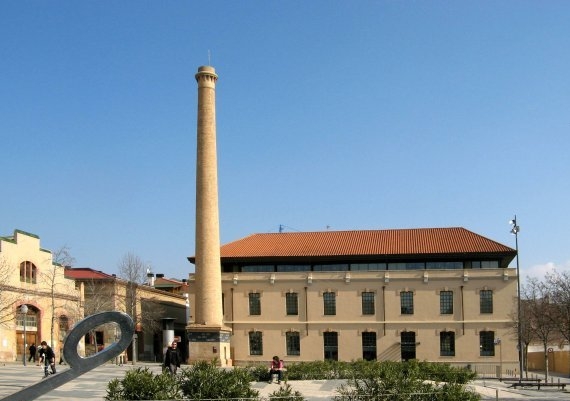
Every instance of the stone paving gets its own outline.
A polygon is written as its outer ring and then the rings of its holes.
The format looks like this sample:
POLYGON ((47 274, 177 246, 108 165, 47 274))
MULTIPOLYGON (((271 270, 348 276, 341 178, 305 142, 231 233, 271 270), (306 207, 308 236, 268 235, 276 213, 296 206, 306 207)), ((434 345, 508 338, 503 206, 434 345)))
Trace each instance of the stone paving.
MULTIPOLYGON (((38 398, 39 401, 78 400, 103 401, 105 397, 107 384, 112 378, 122 378, 127 370, 137 367, 147 367, 157 374, 161 369, 160 364, 152 363, 148 364, 139 363, 135 366, 130 364, 122 366, 111 364, 105 364, 61 386, 38 398)), ((483 400, 521 401, 525 399, 536 401, 566 400, 570 401, 570 379, 555 377, 554 382, 560 381, 568 384, 568 388, 565 392, 554 388, 541 389, 539 392, 536 388, 515 389, 509 388, 509 383, 500 382, 496 380, 477 380, 472 384, 473 390, 481 394, 483 400)), ((27 386, 42 380, 43 368, 34 364, 25 366, 15 363, 0 364, 0 401, 9 400, 8 396, 27 386)), ((339 380, 306 380, 304 381, 288 381, 293 389, 299 391, 308 401, 319 401, 330 400, 336 394, 335 390, 345 381, 339 380)), ((262 397, 266 397, 273 392, 279 389, 279 385, 261 382, 252 383, 252 387, 259 391, 262 397)), ((68 366, 58 366, 59 371, 66 370, 68 366)))

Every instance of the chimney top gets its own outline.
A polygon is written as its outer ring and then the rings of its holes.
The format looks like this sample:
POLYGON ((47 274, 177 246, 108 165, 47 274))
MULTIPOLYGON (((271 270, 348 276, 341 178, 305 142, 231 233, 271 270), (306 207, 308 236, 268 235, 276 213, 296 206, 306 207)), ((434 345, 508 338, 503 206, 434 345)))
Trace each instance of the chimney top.
POLYGON ((215 68, 211 66, 201 66, 198 68, 198 72, 209 72, 215 74, 215 68))

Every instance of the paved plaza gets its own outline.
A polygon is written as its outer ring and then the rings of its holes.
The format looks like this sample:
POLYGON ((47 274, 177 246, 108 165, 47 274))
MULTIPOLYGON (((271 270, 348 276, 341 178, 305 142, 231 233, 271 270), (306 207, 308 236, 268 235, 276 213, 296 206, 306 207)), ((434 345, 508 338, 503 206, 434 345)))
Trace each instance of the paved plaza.
MULTIPOLYGON (((122 378, 127 370, 132 369, 133 365, 118 366, 113 364, 105 364, 53 390, 38 398, 39 401, 78 400, 103 401, 106 394, 107 383, 114 378, 122 378)), ((542 389, 528 389, 516 390, 509 388, 509 384, 500 382, 496 380, 478 380, 474 382, 473 388, 482 395, 483 400, 521 401, 525 399, 536 401, 559 400, 570 400, 570 379, 560 377, 561 382, 568 383, 569 389, 563 391, 552 388, 542 389)), ((0 364, 0 399, 14 393, 23 388, 42 380, 43 368, 32 364, 25 365, 13 363, 0 364)), ((339 380, 305 380, 288 382, 294 390, 298 390, 309 401, 320 401, 332 399, 335 394, 335 389, 345 381, 339 380)), ((271 384, 263 382, 252 383, 252 387, 259 391, 261 396, 266 397, 280 387, 276 384, 271 384)), ((135 367, 147 367, 158 374, 161 369, 160 365, 155 363, 150 364, 138 363, 135 367)), ((66 366, 58 366, 60 372, 69 368, 66 366)), ((553 380, 556 382, 560 379, 557 377, 553 380)))

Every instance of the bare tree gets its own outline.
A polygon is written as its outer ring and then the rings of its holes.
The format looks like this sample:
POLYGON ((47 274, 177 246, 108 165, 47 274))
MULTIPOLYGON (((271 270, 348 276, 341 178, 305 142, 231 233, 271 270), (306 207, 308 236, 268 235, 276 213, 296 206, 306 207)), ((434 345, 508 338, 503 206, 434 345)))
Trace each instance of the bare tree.
POLYGON ((521 313, 520 320, 517 316, 517 310, 510 314, 512 320, 510 330, 510 332, 515 340, 518 339, 519 331, 519 323, 520 325, 521 346, 523 347, 523 367, 526 377, 528 377, 528 352, 530 344, 534 343, 537 339, 530 321, 529 301, 525 300, 521 300, 521 313))
POLYGON ((560 273, 555 271, 551 273, 547 273, 545 278, 546 284, 549 289, 553 311, 552 319, 552 323, 556 328, 561 338, 570 344, 570 272, 564 272, 560 273))
POLYGON ((526 300, 521 300, 521 315, 520 319, 514 319, 513 330, 514 335, 518 337, 518 324, 522 325, 520 333, 521 337, 521 345, 523 349, 523 367, 525 375, 528 379, 528 354, 530 345, 538 340, 538 339, 531 323, 531 309, 530 302, 526 300))
POLYGON ((9 286, 12 268, 8 262, 2 257, 0 257, 0 325, 6 326, 13 321, 15 317, 13 309, 13 306, 17 299, 17 295, 13 288, 9 286))
POLYGON ((144 262, 137 256, 131 253, 127 253, 120 262, 119 267, 119 276, 126 281, 126 288, 124 301, 126 313, 131 316, 136 327, 143 327, 146 332, 151 333, 157 332, 160 328, 159 318, 163 315, 163 307, 151 297, 145 297, 144 303, 141 298, 139 288, 146 283, 147 273, 150 269, 150 265, 144 262))
POLYGON ((138 284, 144 283, 147 268, 142 260, 137 256, 131 253, 127 253, 122 259, 119 264, 119 276, 126 281, 125 307, 126 311, 133 319, 135 326, 138 322, 137 299, 137 290, 138 284))
POLYGON ((52 265, 50 269, 41 272, 41 279, 45 282, 50 290, 50 309, 51 313, 50 334, 50 346, 53 348, 54 335, 56 319, 56 295, 58 291, 57 284, 59 279, 64 277, 64 272, 65 266, 70 266, 75 263, 75 259, 71 256, 69 247, 63 246, 52 253, 51 261, 52 265))
MULTIPOLYGON (((85 316, 89 316, 101 312, 112 311, 116 309, 116 301, 117 295, 114 281, 90 279, 84 282, 85 303, 84 306, 85 316)), ((96 333, 97 328, 94 328, 89 332, 94 342, 94 351, 96 354, 99 350, 99 346, 96 333)))
POLYGON ((557 329, 552 323, 553 319, 554 309, 551 303, 551 295, 547 286, 542 282, 535 278, 531 278, 521 290, 521 294, 527 307, 524 313, 528 312, 527 323, 537 339, 542 343, 545 362, 545 379, 547 382, 549 376, 548 353, 548 347, 551 342, 559 337, 557 329))

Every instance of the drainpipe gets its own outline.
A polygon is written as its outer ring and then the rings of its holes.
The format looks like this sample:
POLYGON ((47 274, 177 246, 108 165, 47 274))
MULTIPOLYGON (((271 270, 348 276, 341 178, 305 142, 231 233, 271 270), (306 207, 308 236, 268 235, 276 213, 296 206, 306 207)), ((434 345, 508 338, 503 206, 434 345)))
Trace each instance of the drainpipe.
POLYGON ((465 335, 465 325, 464 306, 464 292, 463 294, 464 285, 460 286, 461 302, 461 313, 462 327, 463 335, 465 335))
POLYGON ((308 308, 308 288, 306 287, 304 287, 305 293, 305 314, 306 330, 306 334, 308 337, 309 333, 309 323, 308 308))
POLYGON ((386 311, 385 294, 385 290, 386 286, 383 286, 382 289, 382 298, 383 316, 383 336, 387 335, 386 334, 386 311))
POLYGON ((230 308, 231 313, 232 329, 232 334, 234 331, 234 288, 230 288, 231 294, 231 310, 230 308))

